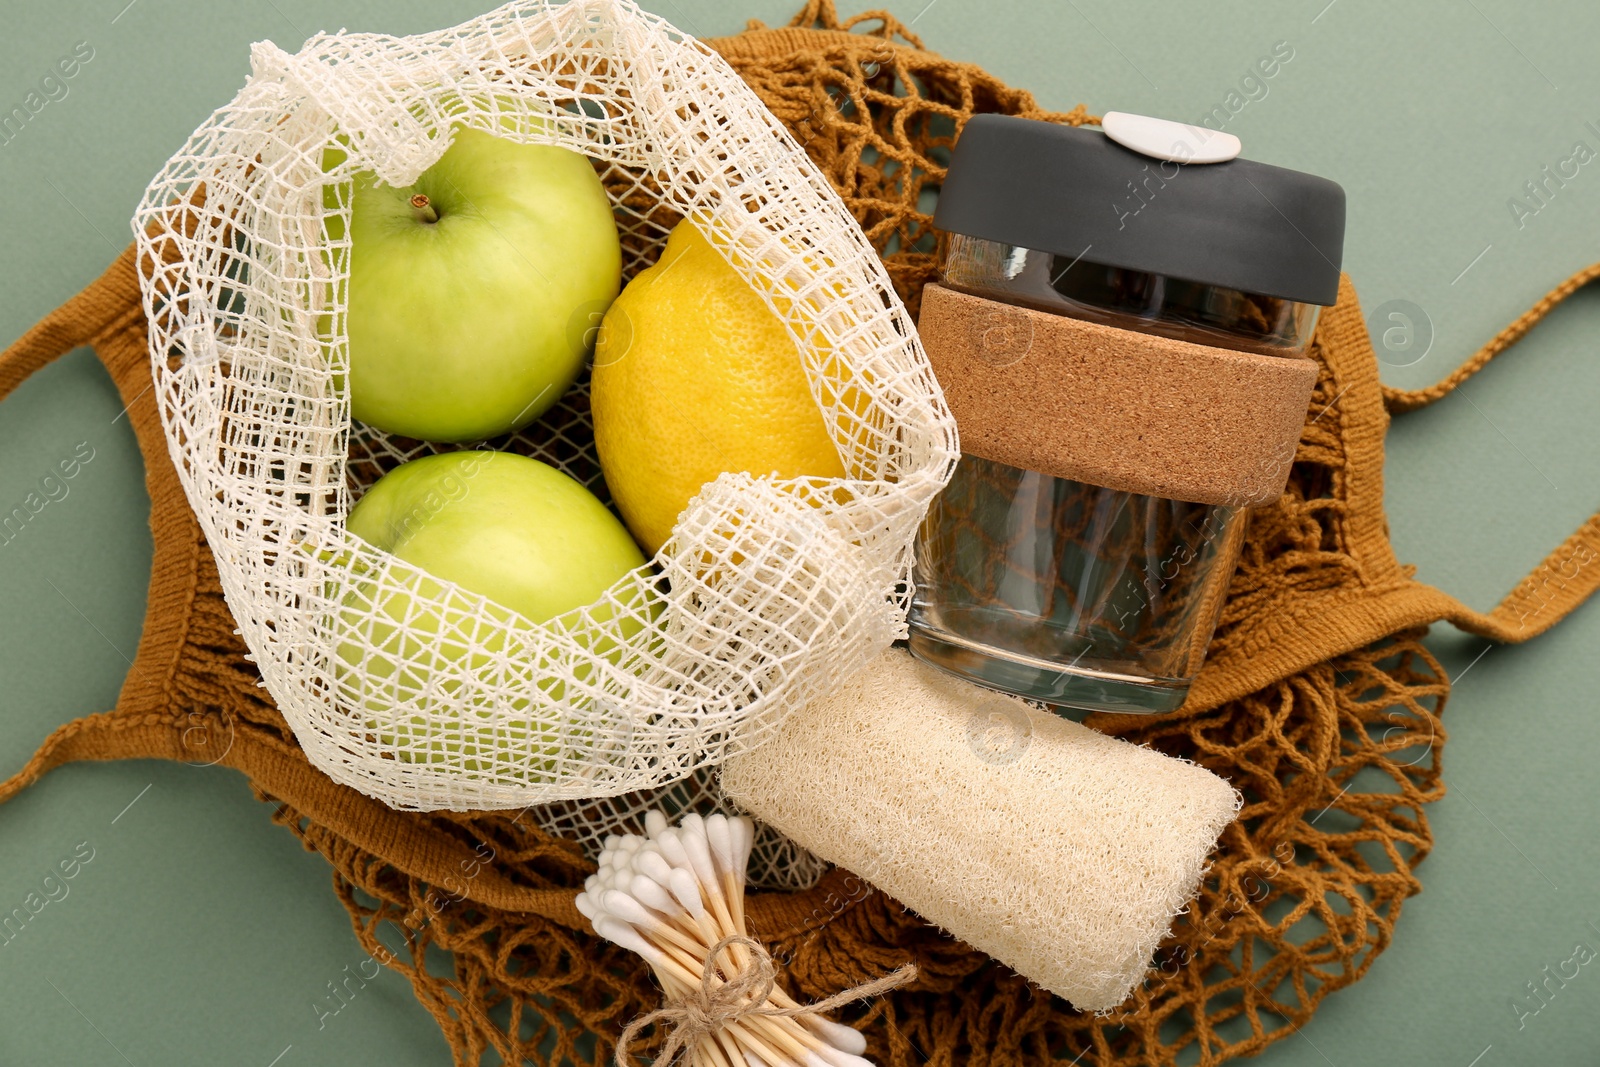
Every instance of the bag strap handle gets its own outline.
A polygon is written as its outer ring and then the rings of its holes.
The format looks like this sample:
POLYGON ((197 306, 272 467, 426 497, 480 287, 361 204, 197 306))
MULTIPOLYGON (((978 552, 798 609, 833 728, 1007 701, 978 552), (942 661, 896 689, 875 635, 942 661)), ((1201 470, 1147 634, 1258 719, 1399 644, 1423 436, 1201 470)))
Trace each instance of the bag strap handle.
POLYGON ((132 269, 135 259, 135 247, 130 245, 98 280, 44 318, 0 354, 0 401, 8 396, 35 372, 63 355, 87 344, 142 312, 136 272, 132 269))
MULTIPOLYGON (((1600 587, 1600 512, 1596 513, 1524 578, 1494 609, 1483 614, 1447 597, 1446 618, 1464 630, 1495 641, 1514 643, 1524 641, 1551 628, 1600 587)), ((1428 388, 1408 391, 1383 386, 1385 408, 1396 414, 1417 410, 1443 398, 1524 337, 1561 302, 1600 275, 1600 262, 1573 273, 1509 325, 1445 379, 1428 388)))

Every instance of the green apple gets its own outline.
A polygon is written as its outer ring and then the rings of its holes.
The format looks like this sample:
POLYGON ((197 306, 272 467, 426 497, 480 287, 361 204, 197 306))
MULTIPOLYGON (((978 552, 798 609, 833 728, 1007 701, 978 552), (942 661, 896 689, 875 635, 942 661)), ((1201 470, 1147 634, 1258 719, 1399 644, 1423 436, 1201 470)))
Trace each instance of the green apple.
MULTIPOLYGON (((375 581, 357 587, 342 601, 339 685, 369 716, 366 727, 409 762, 449 762, 469 772, 520 764, 530 780, 547 776, 559 753, 583 742, 587 731, 550 710, 565 698, 564 685, 506 654, 504 631, 481 627, 476 606, 460 589, 490 599, 489 615, 502 623, 549 623, 573 609, 594 603, 604 591, 646 560, 620 521, 582 485, 556 469, 527 457, 499 452, 458 452, 425 457, 403 464, 380 479, 349 513, 347 530, 419 569, 404 589, 380 589, 375 581), (467 675, 516 694, 482 707, 462 698, 467 675), (405 703, 423 714, 395 715, 391 710, 405 703)), ((601 655, 619 656, 617 643, 591 629, 573 629, 581 644, 601 655)), ((627 638, 643 630, 651 613, 647 607, 624 617, 617 628, 627 638)))
MULTIPOLYGON (((526 144, 472 129, 456 128, 451 148, 411 186, 399 189, 362 174, 352 184, 347 318, 349 391, 353 417, 388 433, 441 442, 474 442, 524 427, 548 409, 570 387, 585 362, 592 331, 572 328, 576 317, 604 310, 620 290, 621 252, 610 201, 589 159, 559 146, 526 144)), ((342 148, 330 148, 326 162, 342 159, 342 148)))
POLYGON ((645 564, 642 553, 620 521, 582 485, 559 470, 531 458, 502 452, 457 452, 428 456, 403 464, 380 479, 353 508, 346 523, 349 532, 432 575, 490 599, 535 623, 542 623, 575 608, 590 604, 627 572, 645 564))

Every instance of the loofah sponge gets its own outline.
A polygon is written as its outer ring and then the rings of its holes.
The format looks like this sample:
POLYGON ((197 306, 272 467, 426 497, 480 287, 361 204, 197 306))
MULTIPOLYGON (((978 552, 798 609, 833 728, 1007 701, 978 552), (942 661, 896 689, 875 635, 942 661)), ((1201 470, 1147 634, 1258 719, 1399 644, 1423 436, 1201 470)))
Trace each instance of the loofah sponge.
POLYGON ((1107 1011, 1122 1002, 1142 976, 1176 913, 1193 897, 1214 842, 1239 809, 1240 797, 1227 782, 1201 767, 1111 737, 939 672, 892 648, 840 689, 789 717, 768 741, 724 765, 723 786, 732 799, 822 857, 855 872, 935 924, 1085 1011, 1107 1011))

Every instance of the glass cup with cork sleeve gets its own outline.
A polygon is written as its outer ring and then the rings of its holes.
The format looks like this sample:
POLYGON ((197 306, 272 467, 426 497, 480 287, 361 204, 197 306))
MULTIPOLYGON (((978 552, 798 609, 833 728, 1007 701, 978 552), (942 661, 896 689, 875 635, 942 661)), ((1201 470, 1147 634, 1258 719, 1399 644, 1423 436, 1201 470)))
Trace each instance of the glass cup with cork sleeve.
POLYGON ((1205 128, 1112 112, 1098 131, 998 115, 973 116, 958 139, 933 221, 947 235, 939 279, 924 290, 918 329, 959 428, 963 454, 950 484, 933 505, 917 539, 909 645, 920 659, 982 684, 1073 710, 1156 713, 1178 709, 1201 666, 1237 561, 1249 508, 1276 500, 1286 482, 1317 373, 1306 351, 1319 311, 1337 298, 1345 216, 1344 190, 1328 179, 1239 158, 1239 139, 1205 128))

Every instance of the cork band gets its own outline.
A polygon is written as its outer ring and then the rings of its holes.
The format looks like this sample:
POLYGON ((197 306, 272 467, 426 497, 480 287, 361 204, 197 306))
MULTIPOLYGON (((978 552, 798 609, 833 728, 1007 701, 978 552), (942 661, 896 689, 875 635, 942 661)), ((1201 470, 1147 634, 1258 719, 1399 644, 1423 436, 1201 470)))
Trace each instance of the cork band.
POLYGON ((924 289, 918 330, 958 426, 963 453, 1067 479, 1140 494, 1200 503, 1260 506, 1277 499, 1286 483, 1318 372, 1315 361, 1233 351, 1131 331, 1002 303, 931 284, 924 289))

